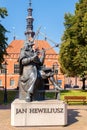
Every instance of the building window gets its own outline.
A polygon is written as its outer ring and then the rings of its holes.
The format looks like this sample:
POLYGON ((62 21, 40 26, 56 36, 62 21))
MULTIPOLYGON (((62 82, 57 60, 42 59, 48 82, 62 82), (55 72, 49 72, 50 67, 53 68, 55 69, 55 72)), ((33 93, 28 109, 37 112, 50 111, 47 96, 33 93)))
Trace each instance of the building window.
POLYGON ((19 74, 19 64, 14 64, 14 74, 19 74))
POLYGON ((6 73, 7 69, 6 70, 6 65, 4 64, 2 64, 1 73, 4 74, 6 73))
POLYGON ((0 86, 2 86, 2 80, 0 78, 0 86))
POLYGON ((58 83, 61 87, 62 83, 62 80, 58 80, 58 83))
POLYGON ((10 82, 10 86, 14 86, 15 84, 15 83, 14 79, 11 79, 10 82))

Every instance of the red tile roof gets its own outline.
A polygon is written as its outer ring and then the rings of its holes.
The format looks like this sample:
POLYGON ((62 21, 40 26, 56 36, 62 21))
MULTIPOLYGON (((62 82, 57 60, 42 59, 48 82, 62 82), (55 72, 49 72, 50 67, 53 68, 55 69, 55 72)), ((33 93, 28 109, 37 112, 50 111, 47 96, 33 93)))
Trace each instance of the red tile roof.
POLYGON ((9 45, 7 48, 7 53, 20 53, 20 50, 23 46, 24 40, 13 40, 9 45))
MULTIPOLYGON (((20 53, 20 49, 23 47, 24 41, 25 40, 13 40, 9 45, 7 48, 7 53, 20 53)), ((35 45, 39 47, 40 51, 43 47, 44 48, 46 49, 51 48, 50 44, 46 41, 44 40, 36 40, 35 43, 35 45)), ((55 50, 53 48, 48 50, 46 52, 46 54, 56 54, 55 50)))

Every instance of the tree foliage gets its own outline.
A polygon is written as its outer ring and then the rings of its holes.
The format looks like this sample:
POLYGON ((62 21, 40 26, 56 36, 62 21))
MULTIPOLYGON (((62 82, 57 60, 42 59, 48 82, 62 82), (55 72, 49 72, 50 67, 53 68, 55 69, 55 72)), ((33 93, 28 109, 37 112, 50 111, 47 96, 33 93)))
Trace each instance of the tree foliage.
POLYGON ((6 8, 0 8, 0 67, 1 65, 1 64, 4 60, 4 55, 8 53, 6 53, 7 41, 6 32, 8 32, 5 28, 1 23, 1 19, 4 19, 7 15, 8 17, 8 14, 6 8))
POLYGON ((70 76, 75 76, 79 75, 80 76, 84 74, 87 75, 87 0, 79 0, 78 4, 77 2, 76 5, 75 12, 74 14, 66 13, 64 19, 65 17, 65 21, 64 23, 65 29, 62 39, 62 43, 60 49, 60 62, 62 70, 62 72, 70 76))

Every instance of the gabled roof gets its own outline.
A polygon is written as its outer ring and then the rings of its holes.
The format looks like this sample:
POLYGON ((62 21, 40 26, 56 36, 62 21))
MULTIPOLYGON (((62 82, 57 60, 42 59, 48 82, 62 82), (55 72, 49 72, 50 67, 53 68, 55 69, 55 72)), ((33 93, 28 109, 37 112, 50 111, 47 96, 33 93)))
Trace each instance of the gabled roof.
POLYGON ((7 48, 7 53, 20 53, 20 50, 23 46, 24 40, 13 40, 9 45, 7 48))
MULTIPOLYGON (((20 49, 22 48, 24 44, 24 40, 13 40, 9 45, 7 48, 7 53, 20 53, 20 49)), ((41 51, 42 48, 44 48, 49 50, 46 51, 46 54, 56 54, 55 50, 52 48, 52 49, 47 49, 49 48, 51 48, 50 44, 46 41, 44 40, 35 40, 35 43, 41 51)))

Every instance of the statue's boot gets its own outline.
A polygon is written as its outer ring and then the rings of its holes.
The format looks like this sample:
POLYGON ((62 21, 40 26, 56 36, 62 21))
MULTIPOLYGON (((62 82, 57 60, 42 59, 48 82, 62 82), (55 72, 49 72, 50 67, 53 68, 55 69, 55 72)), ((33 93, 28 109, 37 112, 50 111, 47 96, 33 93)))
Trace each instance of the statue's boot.
POLYGON ((27 102, 31 102, 33 99, 34 86, 32 83, 31 87, 27 90, 27 95, 26 100, 27 102))
POLYGON ((56 90, 63 90, 61 87, 56 84, 54 85, 56 90))
POLYGON ((58 84, 57 85, 53 77, 50 77, 50 80, 54 86, 56 90, 63 90, 58 84))
POLYGON ((32 94, 28 92, 27 91, 26 102, 31 102, 32 100, 32 94))

